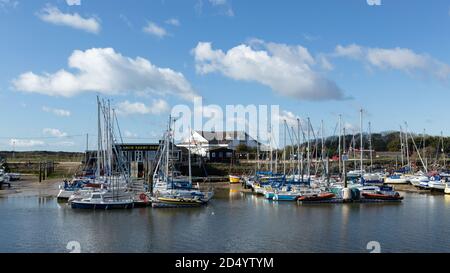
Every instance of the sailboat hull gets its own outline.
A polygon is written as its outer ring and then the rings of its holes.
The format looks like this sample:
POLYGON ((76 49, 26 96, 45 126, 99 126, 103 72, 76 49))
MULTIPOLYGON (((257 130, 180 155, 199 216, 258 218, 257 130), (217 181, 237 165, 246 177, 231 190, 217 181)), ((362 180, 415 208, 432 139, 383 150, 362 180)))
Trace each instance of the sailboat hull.
POLYGON ((130 209, 134 206, 133 202, 121 202, 101 203, 94 203, 78 201, 72 201, 70 206, 74 209, 90 209, 99 210, 120 209, 130 209))

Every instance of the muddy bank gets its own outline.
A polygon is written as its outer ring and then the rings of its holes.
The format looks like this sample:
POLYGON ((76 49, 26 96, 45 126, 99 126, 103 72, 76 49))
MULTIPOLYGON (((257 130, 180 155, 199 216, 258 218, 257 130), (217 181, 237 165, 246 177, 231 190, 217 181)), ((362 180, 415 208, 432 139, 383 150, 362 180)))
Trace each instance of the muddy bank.
POLYGON ((48 197, 56 197, 58 193, 58 186, 62 180, 58 178, 56 179, 48 179, 44 181, 40 182, 38 177, 33 175, 22 175, 21 179, 17 181, 10 182, 11 186, 12 187, 8 187, 5 183, 0 190, 0 198, 5 197, 27 197, 31 196, 48 197))

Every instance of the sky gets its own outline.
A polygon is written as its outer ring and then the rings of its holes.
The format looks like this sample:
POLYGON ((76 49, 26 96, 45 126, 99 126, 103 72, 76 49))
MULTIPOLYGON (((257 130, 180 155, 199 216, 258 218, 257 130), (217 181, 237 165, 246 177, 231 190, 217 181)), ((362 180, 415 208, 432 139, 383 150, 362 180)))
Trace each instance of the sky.
POLYGON ((2 121, 0 132, 0 150, 46 150, 83 151, 86 146, 86 134, 89 135, 89 149, 95 149, 97 128, 96 95, 109 99, 117 111, 124 142, 155 142, 162 134, 172 107, 181 104, 192 106, 192 99, 201 97, 204 105, 279 105, 281 119, 310 118, 315 129, 324 121, 325 135, 332 135, 340 113, 349 132, 359 130, 359 109, 364 108, 364 131, 370 120, 373 132, 396 130, 406 121, 411 132, 450 135, 449 121, 446 117, 450 94, 449 90, 450 66, 450 1, 388 0, 305 1, 295 0, 274 1, 264 0, 131 0, 127 1, 117 0, 0 0, 0 114, 2 121))

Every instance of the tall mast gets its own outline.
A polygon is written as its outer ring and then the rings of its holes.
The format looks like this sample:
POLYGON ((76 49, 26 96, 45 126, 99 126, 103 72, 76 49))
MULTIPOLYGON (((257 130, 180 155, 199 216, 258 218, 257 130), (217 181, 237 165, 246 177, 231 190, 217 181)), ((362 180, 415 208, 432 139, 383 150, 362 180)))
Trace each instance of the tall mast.
POLYGON ((361 107, 360 112, 360 167, 361 175, 363 175, 363 141, 363 110, 361 107))
POLYGON ((286 120, 284 120, 284 140, 283 157, 283 174, 286 175, 286 137, 287 131, 286 133, 287 129, 286 120))
POLYGON ((342 129, 341 118, 341 114, 339 114, 339 124, 338 143, 338 154, 339 158, 338 161, 339 169, 339 173, 341 173, 341 160, 342 155, 341 148, 341 144, 342 140, 341 139, 342 129))
MULTIPOLYGON (((344 181, 344 188, 347 188, 346 169, 345 166, 346 166, 346 162, 343 158, 342 163, 342 177, 344 181)), ((346 147, 345 149, 346 140, 345 125, 343 128, 343 155, 346 155, 346 147)))
POLYGON ((257 144, 256 142, 257 150, 257 168, 259 172, 260 169, 260 161, 259 148, 260 150, 259 143, 259 129, 257 132, 257 144))
POLYGON ((310 119, 308 116, 307 121, 308 125, 307 134, 307 167, 308 181, 310 178, 310 166, 311 168, 310 159, 310 119))
POLYGON ((374 171, 373 170, 373 158, 372 143, 372 139, 371 126, 371 122, 369 122, 368 125, 369 141, 370 157, 370 172, 374 171))
MULTIPOLYGON (((192 180, 191 163, 191 140, 189 140, 188 156, 188 160, 189 176, 189 180, 190 184, 192 184, 192 180)), ((190 136, 191 134, 191 130, 189 126, 190 136)))
POLYGON ((324 130, 324 123, 322 119, 321 122, 321 160, 324 167, 324 173, 326 173, 325 163, 325 159, 324 154, 325 156, 325 151, 324 130))
POLYGON ((273 155, 272 138, 272 129, 270 124, 269 127, 269 144, 270 152, 269 150, 270 156, 270 172, 273 172, 273 155))
POLYGON ((169 164, 170 146, 169 141, 171 126, 171 116, 169 115, 168 131, 167 131, 165 143, 166 149, 166 154, 165 178, 167 182, 166 183, 170 182, 169 181, 169 164))
POLYGON ((445 171, 446 165, 446 157, 445 153, 444 144, 443 132, 441 130, 441 140, 442 146, 441 150, 443 157, 443 168, 445 171))
POLYGON ((300 120, 301 119, 297 118, 297 165, 298 165, 297 167, 299 178, 300 181, 301 165, 301 161, 300 156, 301 158, 300 145, 300 120))
POLYGON ((408 139, 408 135, 407 122, 405 122, 405 137, 406 135, 405 140, 406 150, 407 162, 409 170, 410 173, 411 170, 411 164, 409 154, 408 139))
POLYGON ((423 152, 422 152, 423 154, 425 166, 426 169, 428 169, 427 163, 426 152, 426 141, 425 136, 426 132, 424 128, 423 133, 423 152))
POLYGON ((97 177, 97 180, 100 175, 100 168, 101 164, 100 160, 101 154, 101 132, 100 113, 100 103, 98 95, 97 97, 97 108, 98 114, 97 112, 98 123, 97 121, 98 129, 98 137, 97 150, 96 169, 96 179, 97 177))
POLYGON ((403 135, 403 130, 401 125, 400 124, 400 129, 399 136, 401 152, 401 159, 402 169, 404 166, 404 152, 403 135))

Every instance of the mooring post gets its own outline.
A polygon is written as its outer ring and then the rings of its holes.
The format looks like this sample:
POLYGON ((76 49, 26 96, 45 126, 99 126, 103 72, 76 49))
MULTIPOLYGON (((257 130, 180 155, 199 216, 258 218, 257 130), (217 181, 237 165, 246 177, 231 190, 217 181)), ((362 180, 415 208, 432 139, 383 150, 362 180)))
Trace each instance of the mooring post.
POLYGON ((42 173, 41 162, 39 162, 39 183, 41 183, 42 179, 42 173))

